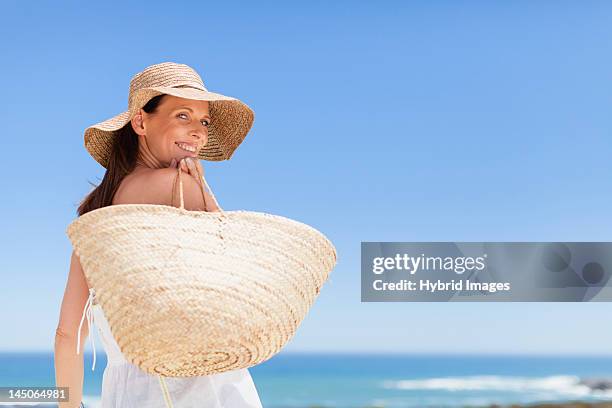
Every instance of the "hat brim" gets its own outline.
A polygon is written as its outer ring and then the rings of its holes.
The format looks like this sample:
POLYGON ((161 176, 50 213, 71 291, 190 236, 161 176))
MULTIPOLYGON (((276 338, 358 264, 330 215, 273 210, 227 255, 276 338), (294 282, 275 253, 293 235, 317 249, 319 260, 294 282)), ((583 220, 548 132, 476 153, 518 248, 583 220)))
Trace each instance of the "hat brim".
POLYGON ((238 99, 218 93, 192 88, 158 87, 142 88, 135 92, 129 102, 130 109, 87 128, 84 134, 84 143, 87 150, 97 162, 106 168, 113 146, 116 132, 130 122, 134 114, 152 98, 161 94, 166 94, 187 99, 209 101, 209 110, 211 118, 209 127, 207 144, 201 148, 198 154, 198 159, 213 161, 229 160, 237 148, 242 142, 253 125, 254 119, 254 111, 247 105, 238 99))

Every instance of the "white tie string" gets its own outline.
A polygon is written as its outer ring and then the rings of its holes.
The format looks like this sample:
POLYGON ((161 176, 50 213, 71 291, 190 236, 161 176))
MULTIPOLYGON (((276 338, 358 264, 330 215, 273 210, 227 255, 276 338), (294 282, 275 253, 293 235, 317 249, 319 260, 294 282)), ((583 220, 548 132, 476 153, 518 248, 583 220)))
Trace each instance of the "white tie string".
POLYGON ((94 324, 94 317, 92 309, 93 302, 93 298, 95 295, 95 291, 92 287, 89 290, 89 296, 85 305, 79 327, 77 339, 77 347, 76 351, 78 356, 80 349, 80 342, 81 330, 85 316, 87 318, 89 333, 93 350, 93 359, 92 372, 95 368, 96 356, 95 344, 91 330, 94 324))

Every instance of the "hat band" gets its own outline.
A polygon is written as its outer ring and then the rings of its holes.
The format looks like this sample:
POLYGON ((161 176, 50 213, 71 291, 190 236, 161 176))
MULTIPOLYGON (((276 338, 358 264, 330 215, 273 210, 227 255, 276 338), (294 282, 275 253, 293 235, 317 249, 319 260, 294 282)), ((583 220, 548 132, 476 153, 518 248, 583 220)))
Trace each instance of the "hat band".
POLYGON ((202 87, 196 86, 198 87, 191 85, 174 85, 176 86, 172 86, 172 88, 190 88, 199 90, 204 91, 206 91, 207 90, 202 87))
POLYGON ((191 82, 182 82, 171 86, 165 85, 151 85, 140 88, 131 92, 128 97, 128 106, 132 106, 134 101, 135 93, 143 89, 150 88, 160 87, 177 88, 188 88, 197 90, 205 92, 208 92, 203 85, 197 83, 191 82))

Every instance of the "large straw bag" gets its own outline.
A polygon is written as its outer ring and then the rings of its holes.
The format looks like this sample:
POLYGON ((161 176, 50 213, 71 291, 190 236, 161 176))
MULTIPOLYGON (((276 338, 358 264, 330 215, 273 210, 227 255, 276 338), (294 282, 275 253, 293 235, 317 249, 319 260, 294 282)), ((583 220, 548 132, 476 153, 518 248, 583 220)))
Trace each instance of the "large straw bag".
POLYGON ((186 377, 212 374, 256 365, 275 355, 294 335, 336 263, 336 249, 326 237, 310 226, 281 216, 243 210, 214 212, 190 211, 184 208, 181 168, 177 166, 181 207, 147 204, 126 204, 103 207, 87 213, 73 221, 66 231, 81 262, 88 284, 93 289, 121 351, 129 361, 148 373, 169 377, 186 377))

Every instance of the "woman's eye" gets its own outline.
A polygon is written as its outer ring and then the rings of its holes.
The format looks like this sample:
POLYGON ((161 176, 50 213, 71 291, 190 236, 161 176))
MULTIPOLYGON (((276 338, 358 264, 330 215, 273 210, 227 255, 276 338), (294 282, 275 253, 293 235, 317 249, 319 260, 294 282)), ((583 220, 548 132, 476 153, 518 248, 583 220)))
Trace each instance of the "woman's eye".
MULTIPOLYGON (((210 125, 209 121, 205 120, 204 119, 201 123, 206 127, 208 127, 210 125)), ((180 113, 176 116, 179 117, 185 117, 183 118, 188 119, 188 115, 184 113, 180 113)))

